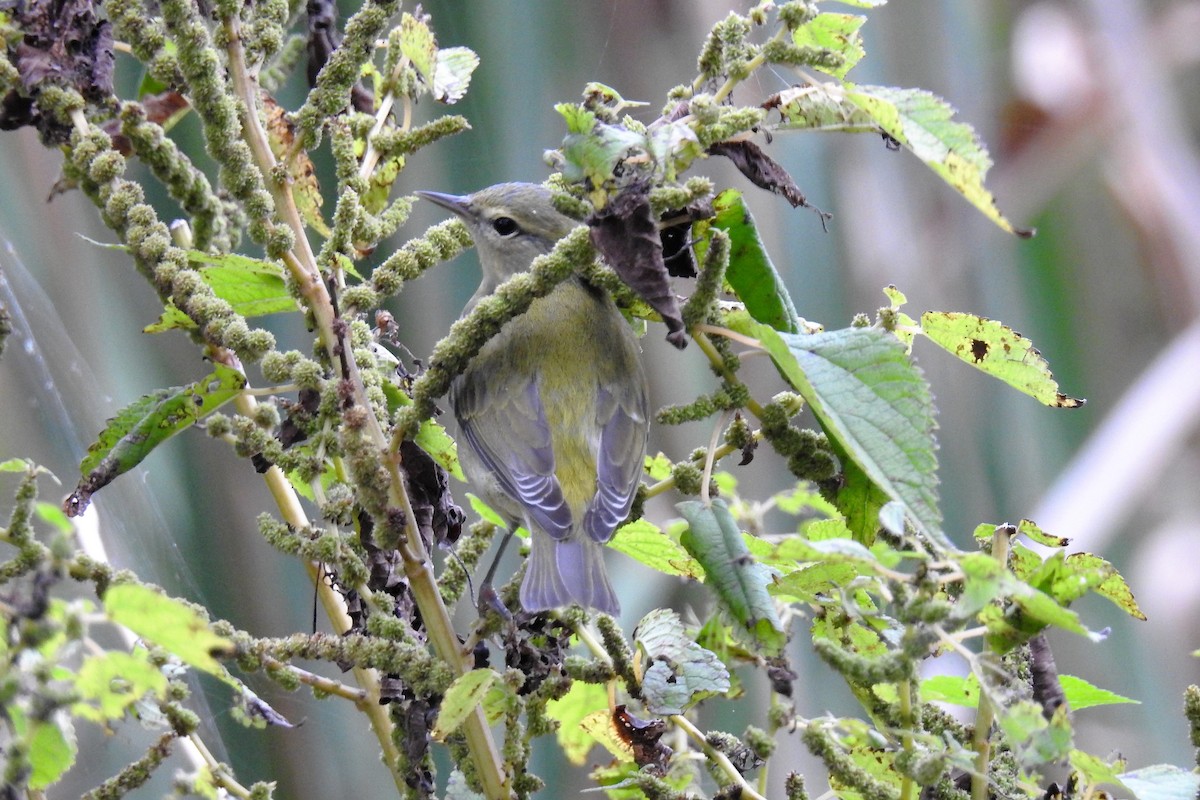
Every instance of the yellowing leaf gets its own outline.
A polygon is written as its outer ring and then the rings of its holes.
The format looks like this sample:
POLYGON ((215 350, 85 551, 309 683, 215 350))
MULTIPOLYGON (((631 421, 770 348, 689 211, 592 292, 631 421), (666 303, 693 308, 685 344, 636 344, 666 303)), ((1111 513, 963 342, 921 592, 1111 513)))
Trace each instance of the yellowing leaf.
MULTIPOLYGON (((119 719, 138 701, 148 693, 160 698, 165 697, 167 680, 160 670, 147 660, 145 649, 133 653, 107 652, 87 658, 81 666, 73 684, 80 700, 71 707, 74 714, 100 724, 119 719)), ((141 589, 142 587, 113 587, 109 592, 119 588, 141 589)))
POLYGON ((608 717, 608 698, 606 688, 600 684, 591 684, 575 681, 566 695, 559 699, 549 701, 546 706, 547 715, 558 722, 557 741, 570 762, 577 766, 586 763, 588 753, 599 739, 584 727, 584 720, 596 713, 608 717))
POLYGON ((580 724, 581 728, 602 745, 618 760, 624 762, 634 762, 633 754, 631 746, 620 738, 612 721, 612 714, 607 710, 599 710, 586 715, 580 724))
POLYGON ((930 340, 965 362, 1052 407, 1067 408, 1081 407, 1086 401, 1068 396, 1060 392, 1046 361, 1029 340, 1001 322, 961 312, 930 312, 921 315, 921 330, 930 340))
POLYGON ((992 164, 990 157, 974 131, 969 125, 954 120, 955 110, 941 98, 922 90, 846 84, 845 99, 864 110, 888 136, 915 155, 1001 228, 1011 233, 1027 237, 1033 233, 1015 228, 997 209, 994 198, 984 185, 985 176, 992 164))
POLYGON ((485 668, 470 671, 456 679, 444 696, 436 722, 431 733, 433 740, 444 741, 445 737, 456 731, 480 703, 500 676, 493 670, 485 668))
POLYGON ((144 586, 133 584, 112 586, 104 595, 104 606, 111 620, 127 627, 141 637, 163 648, 188 664, 223 679, 228 675, 224 666, 214 658, 214 654, 231 654, 234 647, 231 641, 213 632, 204 617, 181 601, 156 592, 144 586))

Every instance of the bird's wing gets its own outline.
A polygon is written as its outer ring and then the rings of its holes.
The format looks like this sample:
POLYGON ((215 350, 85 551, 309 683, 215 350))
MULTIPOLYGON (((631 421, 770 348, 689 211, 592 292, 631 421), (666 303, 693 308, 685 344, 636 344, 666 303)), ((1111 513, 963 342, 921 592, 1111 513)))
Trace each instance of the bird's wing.
POLYGON ((648 402, 644 380, 614 383, 615 391, 600 385, 597 402, 597 424, 601 431, 597 453, 597 490, 585 513, 583 525, 592 541, 605 542, 610 539, 615 529, 628 515, 642 473, 646 446, 648 402))
POLYGON ((467 441, 507 495, 519 503, 534 524, 553 538, 561 540, 568 536, 572 527, 572 516, 555 474, 555 461, 549 428, 535 380, 522 385, 518 381, 501 379, 486 381, 469 377, 455 387, 452 400, 458 420, 467 441))

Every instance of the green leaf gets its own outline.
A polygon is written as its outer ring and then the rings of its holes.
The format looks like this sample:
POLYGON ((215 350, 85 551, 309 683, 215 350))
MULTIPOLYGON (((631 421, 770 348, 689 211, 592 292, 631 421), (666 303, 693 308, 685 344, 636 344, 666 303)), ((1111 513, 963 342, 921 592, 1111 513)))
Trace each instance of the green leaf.
POLYGON ((907 303, 907 297, 895 285, 888 285, 882 290, 889 301, 889 309, 894 315, 894 326, 890 326, 893 334, 904 344, 908 352, 911 353, 912 345, 918 330, 917 322, 906 313, 900 310, 903 305, 907 303))
POLYGON ((595 113, 581 105, 568 103, 561 103, 555 106, 555 110, 564 118, 569 134, 588 134, 594 129, 597 120, 595 113))
POLYGON ((190 329, 196 327, 195 323, 172 303, 168 302, 159 318, 155 322, 141 328, 143 333, 152 334, 160 333, 175 329, 190 329))
POLYGON ((179 658, 183 662, 224 680, 228 674, 223 665, 214 658, 214 654, 231 655, 234 648, 232 641, 213 632, 200 613, 180 601, 137 584, 124 584, 110 587, 104 596, 104 605, 109 617, 115 622, 124 625, 141 637, 161 647, 179 658))
POLYGON ((150 663, 143 648, 131 653, 108 651, 85 659, 75 678, 74 687, 80 700, 71 707, 74 714, 102 725, 120 718, 146 694, 165 700, 168 685, 167 678, 156 666, 150 663))
POLYGON ((1133 793, 1137 800, 1194 800, 1200 792, 1200 774, 1171 765, 1164 764, 1146 767, 1118 775, 1120 783, 1133 793))
POLYGON ((1017 229, 1001 215, 990 192, 984 187, 984 179, 992 163, 990 157, 970 125, 954 121, 955 110, 941 98, 923 90, 846 84, 845 98, 866 112, 883 131, 913 153, 1003 230, 1022 236, 1031 236, 1032 232, 1017 229))
POLYGON ((1065 547, 1069 544, 1070 540, 1066 538, 1057 536, 1044 531, 1032 521, 1027 519, 1022 519, 1017 526, 1017 532, 1044 546, 1061 548, 1065 547))
POLYGON ((987 554, 970 553, 962 556, 959 562, 965 576, 964 586, 958 613, 965 615, 982 612, 979 617, 988 626, 988 644, 998 652, 1003 653, 1020 644, 1047 626, 1053 626, 1097 640, 1102 639, 1101 635, 1090 632, 1081 622, 1077 614, 1064 606, 1049 594, 1024 581, 987 554), (1014 615, 1012 609, 1003 614, 989 604, 994 600, 1008 600, 1020 610, 1020 615, 1014 615))
POLYGON ((778 544, 775 549, 776 557, 794 561, 803 561, 852 565, 862 574, 874 574, 880 565, 878 558, 870 549, 855 540, 848 538, 836 538, 813 541, 797 536, 787 538, 778 544))
POLYGON ((69 516, 75 516, 83 512, 94 493, 139 464, 159 445, 197 422, 237 396, 246 385, 245 376, 239 371, 215 362, 213 373, 201 380, 186 386, 164 389, 139 399, 119 412, 107 425, 90 447, 80 466, 83 477, 64 505, 69 516))
POLYGON ((674 181, 678 174, 686 170, 694 160, 704 155, 704 149, 692 127, 681 120, 657 125, 648 132, 646 145, 660 172, 666 181, 674 181))
POLYGON ((413 441, 450 474, 459 481, 465 483, 466 479, 457 455, 457 444, 441 424, 431 419, 423 421, 413 441))
MULTIPOLYGON (((406 157, 400 153, 394 153, 380 157, 370 175, 366 189, 362 196, 363 207, 371 214, 380 214, 387 208, 393 187, 406 164, 406 157)), ((352 262, 344 257, 338 260, 342 267, 353 274, 352 262)))
POLYGON ((59 506, 49 503, 39 501, 35 507, 35 512, 41 520, 57 529, 60 533, 69 534, 74 533, 74 527, 70 520, 59 506))
POLYGON ((1141 702, 1095 686, 1083 679, 1072 675, 1060 674, 1059 681, 1068 704, 1073 711, 1096 706, 1131 703, 1139 704, 1141 702))
POLYGON ((1099 595, 1109 600, 1132 617, 1144 621, 1148 619, 1139 607, 1130 588, 1124 579, 1111 564, 1098 556, 1086 553, 1076 553, 1067 557, 1068 563, 1074 564, 1078 563, 1089 567, 1098 562, 1108 567, 1112 572, 1093 590, 1099 595))
POLYGON ((706 575, 705 582, 713 587, 722 607, 771 655, 778 654, 786 643, 787 638, 777 614, 774 602, 766 590, 769 579, 766 569, 751 557, 741 532, 723 500, 715 499, 709 506, 697 500, 679 502, 676 507, 688 523, 688 529, 681 535, 681 543, 702 566, 706 575))
POLYGON ((635 642, 643 651, 649 664, 642 677, 642 694, 648 711, 653 714, 668 715, 681 714, 693 704, 706 697, 727 692, 730 687, 728 668, 712 652, 703 648, 694 641, 694 635, 687 630, 676 613, 667 609, 654 609, 639 622, 634 634, 635 642))
POLYGON ((660 481, 665 479, 671 475, 673 465, 668 457, 664 454, 660 452, 654 456, 646 455, 644 469, 649 478, 654 481, 660 481))
POLYGON ((730 239, 730 253, 726 279, 751 316, 757 321, 768 325, 777 330, 793 333, 801 332, 801 323, 782 279, 772 263, 760 237, 755 223, 739 191, 730 189, 720 193, 713 202, 715 218, 695 225, 695 234, 700 239, 695 246, 697 259, 703 260, 707 251, 707 231, 710 226, 725 231, 730 239))
POLYGON ((663 574, 700 580, 704 578, 704 571, 685 549, 654 524, 643 518, 625 525, 618 529, 608 545, 612 549, 622 553, 663 574))
POLYGON ((998 722, 1022 767, 1029 768, 1064 759, 1071 750, 1072 731, 1065 709, 1058 711, 1050 720, 1046 720, 1039 705, 1030 701, 1010 702, 997 704, 993 701, 998 722))
POLYGON ((838 78, 844 78, 848 71, 856 65, 865 54, 859 29, 867 19, 863 16, 837 13, 819 13, 812 20, 793 31, 793 43, 800 47, 810 47, 829 51, 841 57, 841 62, 836 68, 828 69, 818 68, 838 78))
POLYGON ((823 562, 806 566, 775 579, 768 591, 775 597, 787 597, 799 602, 810 603, 815 602, 819 595, 828 593, 837 587, 846 585, 860 574, 854 565, 847 563, 823 562))
POLYGON ((409 61, 428 87, 434 83, 434 68, 437 50, 434 34, 425 22, 406 11, 401 18, 400 51, 409 61))
POLYGON ((43 790, 55 783, 74 763, 77 752, 77 745, 73 736, 68 736, 66 731, 52 720, 32 722, 28 737, 28 759, 31 770, 28 780, 29 789, 43 790))
POLYGON ((1085 404, 1084 400, 1070 397, 1060 392, 1046 361, 1029 340, 1001 322, 966 313, 930 311, 921 315, 921 331, 932 341, 959 359, 1004 382, 1048 406, 1062 408, 1078 408, 1085 404))
MULTIPOLYGON (((949 549, 955 549, 942 530, 937 494, 937 471, 934 410, 929 385, 908 358, 903 344, 885 331, 872 328, 854 328, 808 335, 781 334, 760 323, 739 323, 734 327, 758 339, 787 380, 805 399, 842 458, 843 466, 850 460, 890 499, 902 502, 913 525, 929 539, 949 549)), ((875 521, 860 520, 859 524, 878 524, 878 511, 870 492, 859 481, 854 499, 860 509, 840 507, 850 522, 858 514, 875 512, 875 521)), ((846 480, 854 480, 854 471, 847 469, 846 480)))
POLYGON ((1085 786, 1094 786, 1100 784, 1109 784, 1120 785, 1119 773, 1124 770, 1125 764, 1124 759, 1116 758, 1111 762, 1086 752, 1076 749, 1072 749, 1068 757, 1072 771, 1079 772, 1084 778, 1085 786))
POLYGON ((26 459, 18 458, 11 458, 0 463, 0 472, 26 472, 30 470, 33 463, 26 459))
POLYGON ((1103 559, 1087 554, 1075 554, 1084 558, 1069 558, 1061 550, 1045 559, 1027 574, 1018 574, 1022 579, 1035 588, 1046 593, 1064 606, 1073 602, 1104 583, 1115 571, 1111 564, 1103 559))
POLYGON ((860 466, 852 460, 845 460, 843 464, 842 479, 837 491, 836 500, 839 511, 845 516, 846 526, 851 532, 855 540, 868 546, 873 544, 881 527, 880 512, 891 500, 888 494, 872 480, 860 466))
POLYGON ((584 683, 580 681, 574 681, 566 695, 559 699, 551 700, 546 704, 546 714, 560 723, 556 734, 557 740, 564 753, 572 764, 579 765, 586 763, 588 754, 597 740, 581 727, 583 719, 594 712, 602 710, 606 712, 608 707, 608 695, 604 685, 584 683))
POLYGON ((472 670, 458 677, 445 693, 431 736, 436 741, 444 741, 446 737, 455 732, 480 703, 500 676, 491 668, 481 668, 472 670))
POLYGON ((218 297, 229 302, 237 313, 247 317, 254 317, 297 310, 296 301, 288 292, 282 268, 274 262, 233 254, 216 255, 188 249, 187 254, 189 262, 198 265, 202 278, 218 297))
POLYGON ((813 511, 825 518, 840 518, 841 514, 835 505, 827 500, 811 482, 801 481, 791 490, 776 494, 774 498, 776 507, 782 512, 793 515, 798 515, 806 511, 813 511))
POLYGON ((603 194, 602 188, 612 183, 614 170, 619 162, 636 152, 645 151, 649 145, 645 135, 631 131, 621 126, 598 122, 592 112, 570 104, 561 104, 555 108, 567 119, 569 133, 564 139, 561 149, 564 160, 562 170, 564 179, 569 183, 579 183, 588 179, 596 192, 603 194))
MULTIPOLYGON (((276 263, 237 254, 216 254, 195 250, 184 250, 190 263, 197 266, 200 276, 219 298, 229 302, 235 311, 243 316, 252 317, 297 310, 296 302, 287 291, 282 268, 276 263)), ((143 329, 147 333, 156 333, 175 328, 195 328, 194 322, 169 302, 159 320, 143 329)), ((105 243, 82 237, 90 243, 100 247, 128 252, 128 246, 105 243)))
POLYGON ((973 708, 977 707, 979 702, 979 683, 973 673, 966 676, 946 675, 940 675, 932 676, 921 681, 920 686, 920 698, 922 702, 941 702, 961 706, 973 708))
POLYGON ((483 500, 476 495, 467 493, 468 501, 475 512, 482 519, 502 529, 507 529, 508 525, 504 518, 483 500))
POLYGON ((438 50, 436 54, 432 86, 432 93, 436 101, 449 105, 456 103, 465 96, 473 73, 479 64, 479 56, 468 47, 451 47, 438 50))
MULTIPOLYGON (((456 443, 441 424, 432 419, 423 421, 413 441, 438 464, 460 482, 466 482, 458 456, 456 443)), ((383 381, 382 386, 387 401, 389 413, 394 413, 400 408, 411 404, 411 398, 392 381, 383 381)))

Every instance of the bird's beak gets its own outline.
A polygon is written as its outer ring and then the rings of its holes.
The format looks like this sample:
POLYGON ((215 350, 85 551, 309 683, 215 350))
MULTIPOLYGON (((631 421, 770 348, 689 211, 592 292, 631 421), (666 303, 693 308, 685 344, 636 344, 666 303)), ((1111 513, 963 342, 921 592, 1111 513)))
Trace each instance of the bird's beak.
POLYGON ((473 216, 469 196, 460 196, 437 192, 427 191, 416 191, 418 196, 446 209, 467 220, 473 216))

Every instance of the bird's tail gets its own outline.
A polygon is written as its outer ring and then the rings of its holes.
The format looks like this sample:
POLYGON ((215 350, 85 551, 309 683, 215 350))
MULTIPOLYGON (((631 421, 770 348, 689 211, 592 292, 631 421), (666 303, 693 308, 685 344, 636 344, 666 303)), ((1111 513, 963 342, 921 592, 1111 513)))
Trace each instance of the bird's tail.
POLYGON ((620 605, 609 581, 604 562, 602 544, 576 536, 560 541, 537 531, 533 536, 532 550, 520 594, 521 605, 528 611, 537 611, 563 607, 576 603, 612 615, 619 614, 620 605))

